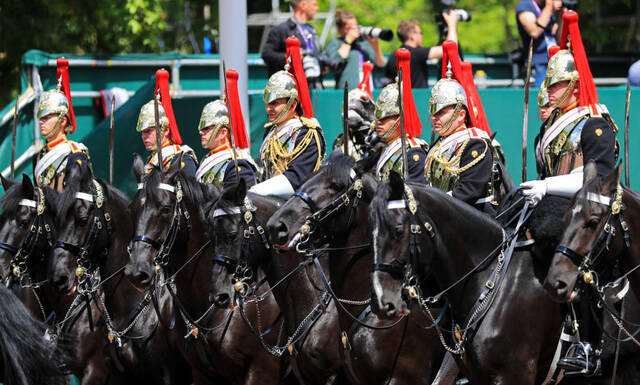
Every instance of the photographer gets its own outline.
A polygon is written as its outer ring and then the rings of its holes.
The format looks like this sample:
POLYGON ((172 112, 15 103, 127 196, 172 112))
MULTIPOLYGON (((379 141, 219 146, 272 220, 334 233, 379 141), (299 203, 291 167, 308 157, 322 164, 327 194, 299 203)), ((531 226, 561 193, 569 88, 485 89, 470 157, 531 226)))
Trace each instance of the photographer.
POLYGON ((548 51, 549 47, 557 44, 555 37, 558 30, 558 24, 554 13, 561 10, 563 6, 562 0, 523 0, 516 6, 516 16, 518 29, 523 45, 525 60, 525 64, 528 59, 528 49, 531 39, 533 38, 532 68, 534 72, 535 82, 535 86, 539 87, 542 83, 544 79, 549 58, 548 51))
POLYGON ((339 9, 335 13, 335 22, 340 38, 331 40, 327 46, 327 54, 330 59, 342 64, 336 71, 336 88, 342 89, 347 81, 351 89, 358 85, 362 79, 362 64, 367 61, 371 61, 378 67, 384 67, 386 60, 380 48, 379 40, 370 36, 364 37, 358 24, 357 19, 353 13, 339 9))
POLYGON ((296 36, 301 43, 301 49, 303 56, 303 64, 310 88, 321 87, 321 76, 327 72, 330 64, 323 55, 321 46, 315 30, 308 22, 313 20, 318 9, 317 0, 289 0, 293 9, 293 17, 279 25, 272 27, 269 32, 267 40, 263 47, 261 54, 267 68, 270 76, 284 67, 286 52, 286 39, 290 36, 296 36))
MULTIPOLYGON (((398 37, 403 43, 401 48, 407 48, 411 53, 410 65, 411 67, 411 78, 412 88, 428 88, 428 73, 426 60, 431 59, 438 59, 442 58, 442 48, 440 45, 432 47, 422 47, 422 43, 423 37, 421 29, 417 21, 402 21, 399 26, 397 32, 398 37)), ((457 33, 458 15, 454 12, 443 12, 442 16, 448 28, 446 39, 458 43, 457 33)), ((390 79, 394 79, 397 74, 397 63, 395 55, 390 55, 386 68, 386 76, 390 79)))

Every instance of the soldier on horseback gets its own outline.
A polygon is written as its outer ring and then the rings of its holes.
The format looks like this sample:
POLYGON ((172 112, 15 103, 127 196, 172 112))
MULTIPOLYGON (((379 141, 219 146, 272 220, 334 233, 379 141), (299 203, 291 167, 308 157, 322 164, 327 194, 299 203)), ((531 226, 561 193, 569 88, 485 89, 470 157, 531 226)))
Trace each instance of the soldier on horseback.
POLYGON ((326 146, 323 132, 317 120, 313 116, 308 88, 301 61, 299 48, 300 42, 295 38, 289 37, 287 41, 287 58, 291 57, 291 65, 294 74, 289 72, 289 64, 285 65, 285 70, 276 72, 269 79, 263 96, 269 121, 265 126, 267 131, 259 153, 264 169, 264 181, 253 186, 250 191, 263 195, 286 197, 293 195, 308 175, 319 169, 325 154, 326 146))
MULTIPOLYGON (((583 165, 590 160, 595 161, 598 177, 604 177, 613 171, 617 158, 617 143, 616 139, 617 127, 610 116, 606 106, 598 103, 596 88, 589 66, 578 26, 578 13, 566 11, 563 15, 563 26, 561 47, 552 47, 550 51, 550 59, 544 85, 546 89, 552 111, 549 117, 543 124, 536 138, 535 152, 539 179, 522 183, 523 194, 532 204, 536 204, 547 194, 570 198, 583 186, 583 165)), ((595 348, 588 342, 579 341, 578 321, 573 319, 572 326, 565 327, 566 341, 571 342, 565 357, 557 364, 571 374, 594 375, 599 371, 601 350, 595 348)))
MULTIPOLYGON (((488 125, 484 128, 475 106, 481 102, 474 100, 473 92, 464 92, 474 85, 465 83, 462 66, 457 55, 457 45, 449 41, 442 45, 450 64, 445 78, 439 80, 432 89, 429 104, 434 130, 439 136, 428 153, 425 173, 428 184, 491 215, 495 215, 498 202, 498 193, 503 176, 499 163, 501 159, 488 133, 488 125)), ((446 65, 446 58, 442 65, 446 65)))
MULTIPOLYGON (((189 175, 194 176, 197 168, 197 159, 192 149, 188 146, 182 144, 182 140, 179 133, 173 111, 169 89, 168 81, 169 75, 166 70, 161 69, 156 72, 156 85, 155 94, 158 99, 158 120, 159 130, 161 137, 160 141, 162 150, 161 156, 164 170, 167 170, 174 162, 181 161, 181 168, 189 175)), ((150 172, 153 167, 158 164, 155 110, 155 103, 152 99, 141 108, 136 128, 140 134, 146 150, 151 151, 150 155, 145 166, 145 172, 150 172)))
POLYGON ((375 118, 374 126, 379 139, 387 145, 376 164, 376 177, 382 181, 387 181, 392 170, 402 174, 403 167, 402 144, 400 121, 400 114, 404 114, 406 130, 408 182, 425 184, 424 166, 429 146, 425 141, 419 138, 421 127, 411 92, 410 71, 409 61, 411 53, 405 49, 399 49, 396 53, 398 60, 398 67, 402 68, 403 104, 404 111, 400 111, 399 104, 400 91, 397 83, 393 83, 384 87, 376 101, 375 118))
POLYGON ((209 149, 209 153, 203 158, 196 172, 196 177, 200 183, 211 183, 220 189, 235 185, 240 178, 244 179, 248 186, 253 186, 256 182, 255 170, 252 163, 242 157, 241 153, 232 148, 231 141, 231 133, 229 121, 229 112, 223 100, 216 100, 207 104, 203 109, 198 129, 200 135, 203 148, 209 149))
POLYGON ((83 167, 91 167, 88 149, 81 143, 69 140, 66 134, 75 132, 76 126, 75 117, 71 101, 71 96, 69 86, 68 60, 60 57, 57 61, 57 74, 58 84, 57 88, 43 93, 38 108, 38 115, 41 133, 46 142, 33 159, 34 179, 39 186, 48 186, 60 191, 64 188, 63 183, 65 172, 68 166, 74 162, 83 167))

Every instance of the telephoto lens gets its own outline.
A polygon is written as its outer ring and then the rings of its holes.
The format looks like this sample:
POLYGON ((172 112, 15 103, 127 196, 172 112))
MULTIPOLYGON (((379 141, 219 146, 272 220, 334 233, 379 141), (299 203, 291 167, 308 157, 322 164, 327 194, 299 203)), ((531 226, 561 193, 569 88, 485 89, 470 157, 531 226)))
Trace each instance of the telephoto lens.
POLYGON ((392 30, 388 29, 383 29, 375 27, 367 26, 359 26, 360 32, 363 35, 372 38, 377 38, 381 39, 385 41, 389 41, 393 40, 394 35, 392 30))

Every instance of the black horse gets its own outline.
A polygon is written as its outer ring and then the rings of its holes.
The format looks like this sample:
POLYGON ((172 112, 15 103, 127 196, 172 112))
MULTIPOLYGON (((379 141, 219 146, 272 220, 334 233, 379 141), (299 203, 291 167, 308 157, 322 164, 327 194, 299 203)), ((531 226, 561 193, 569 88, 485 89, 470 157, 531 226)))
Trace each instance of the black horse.
POLYGON ((134 162, 134 171, 144 185, 136 197, 135 207, 138 212, 134 240, 131 249, 132 260, 127 267, 128 274, 140 285, 154 283, 170 293, 177 319, 175 330, 183 342, 176 341, 177 348, 192 367, 194 382, 200 384, 227 382, 249 384, 277 382, 279 377, 279 362, 260 348, 259 341, 250 334, 239 314, 230 310, 220 311, 209 302, 209 288, 213 262, 209 252, 210 244, 207 237, 207 225, 205 218, 208 209, 218 198, 220 192, 212 185, 199 184, 195 178, 188 176, 176 166, 171 168, 165 173, 156 168, 143 178, 143 163, 137 158, 134 162))
POLYGON ((217 302, 221 304, 235 298, 247 313, 247 321, 255 333, 260 334, 271 328, 266 320, 259 324, 255 318, 257 309, 263 312, 272 308, 270 295, 261 300, 251 297, 244 298, 255 285, 252 281, 260 282, 259 271, 263 271, 284 318, 285 333, 278 346, 272 346, 273 342, 266 343, 265 347, 274 354, 290 358, 288 370, 293 371, 297 380, 303 384, 328 384, 341 383, 345 380, 341 370, 342 362, 336 338, 338 334, 338 319, 334 304, 323 290, 322 282, 308 262, 303 263, 300 253, 281 250, 263 237, 264 226, 272 215, 282 204, 281 200, 248 192, 242 179, 237 186, 226 191, 210 212, 208 219, 216 242, 217 254, 210 296, 217 302), (235 283, 241 293, 236 294, 235 283))
POLYGON ((92 308, 91 316, 86 312, 88 324, 77 325, 100 330, 102 339, 90 349, 83 344, 79 346, 76 355, 106 357, 112 383, 139 382, 161 384, 189 383, 183 373, 179 373, 174 362, 165 354, 168 349, 167 334, 159 323, 151 305, 149 296, 137 290, 126 278, 123 271, 128 259, 128 246, 133 229, 129 207, 130 201, 123 193, 101 180, 94 179, 90 170, 72 165, 65 178, 68 187, 57 198, 58 241, 50 259, 50 277, 56 289, 63 293, 79 293, 79 297, 92 308))
POLYGON ((23 305, 4 285, 0 285, 0 381, 7 385, 60 385, 68 383, 64 373, 61 369, 64 363, 64 355, 52 344, 43 337, 47 326, 32 317, 23 305))
MULTIPOLYGON (((539 262, 527 251, 515 250, 509 259, 508 233, 493 219, 433 188, 414 185, 405 185, 399 175, 392 173, 389 184, 381 184, 371 205, 370 213, 374 243, 374 263, 385 267, 376 269, 372 277, 374 311, 383 317, 394 317, 400 312, 408 313, 412 309, 406 304, 416 297, 420 298, 421 282, 434 280, 443 291, 443 296, 450 304, 454 326, 448 348, 460 354, 458 363, 472 384, 528 384, 541 383, 546 377, 559 340, 561 317, 560 306, 552 302, 542 287, 539 262)), ((421 304, 428 304, 428 300, 421 300, 421 304)))
POLYGON ((35 318, 44 321, 52 310, 45 294, 46 276, 46 255, 50 250, 55 237, 55 230, 52 209, 48 203, 45 194, 54 194, 51 190, 34 187, 29 177, 23 174, 22 182, 15 182, 0 176, 5 192, 0 201, 0 207, 3 211, 0 215, 0 276, 3 284, 11 290, 23 303, 35 318))
POLYGON ((331 285, 337 297, 348 299, 338 306, 340 320, 341 342, 346 367, 352 383, 369 384, 408 384, 431 383, 432 365, 440 362, 443 352, 434 329, 426 331, 420 326, 429 324, 419 312, 387 329, 381 328, 391 324, 387 319, 383 320, 371 312, 368 301, 371 292, 370 277, 373 255, 371 245, 371 233, 368 224, 368 209, 378 184, 372 173, 364 173, 373 162, 363 160, 356 166, 352 158, 335 151, 329 159, 328 164, 308 179, 297 192, 298 196, 289 200, 269 219, 270 231, 282 245, 295 236, 293 232, 305 225, 311 226, 309 239, 298 242, 297 248, 313 254, 313 244, 320 248, 326 243, 329 249, 329 268, 331 285), (360 323, 377 327, 383 330, 374 330, 363 327, 360 323))
MULTIPOLYGON (((553 300, 562 303, 577 303, 588 307, 597 304, 604 312, 590 321, 601 322, 594 335, 600 336, 599 326, 604 329, 605 352, 602 357, 614 362, 615 338, 623 338, 620 348, 620 361, 622 368, 616 372, 620 374, 630 365, 638 362, 640 350, 629 334, 635 334, 640 317, 640 273, 637 268, 640 264, 640 217, 640 194, 620 184, 621 165, 603 179, 597 178, 597 169, 594 162, 588 162, 584 169, 584 187, 576 193, 564 218, 566 229, 543 284, 553 300), (619 300, 615 295, 626 293, 622 306, 615 305, 619 300), (626 276, 631 290, 624 289, 626 276), (620 320, 624 329, 620 331, 616 320, 620 320)), ((581 331, 583 324, 587 325, 587 319, 580 319, 581 331)))

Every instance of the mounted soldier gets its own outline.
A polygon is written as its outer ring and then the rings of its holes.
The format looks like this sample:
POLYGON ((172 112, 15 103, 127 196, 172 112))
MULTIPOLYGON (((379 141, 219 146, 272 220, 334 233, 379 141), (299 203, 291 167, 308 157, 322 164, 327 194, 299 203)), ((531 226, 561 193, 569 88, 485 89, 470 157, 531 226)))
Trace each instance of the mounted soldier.
MULTIPOLYGON (((360 84, 355 88, 349 91, 347 99, 348 105, 347 123, 349 136, 348 147, 348 153, 357 161, 364 157, 368 151, 370 146, 371 133, 371 126, 374 121, 375 105, 372 94, 370 76, 373 69, 373 64, 366 61, 363 65, 363 78, 360 84)), ((344 149, 343 133, 340 133, 336 138, 333 144, 333 150, 344 149)))
MULTIPOLYGON (((194 176, 197 168, 197 159, 193 150, 189 146, 183 145, 173 112, 168 82, 169 74, 166 70, 161 69, 156 72, 156 83, 155 94, 158 99, 158 119, 159 131, 161 136, 160 141, 162 150, 161 157, 164 169, 167 170, 174 162, 182 161, 181 168, 189 175, 194 176)), ((141 108, 136 128, 140 134, 146 150, 151 151, 150 155, 145 166, 145 172, 150 172, 153 166, 158 164, 155 107, 155 103, 152 99, 141 108)))
POLYGON ((403 106, 404 111, 400 111, 399 100, 400 96, 398 84, 394 83, 385 86, 378 97, 376 104, 374 125, 377 135, 387 146, 381 155, 376 166, 376 177, 382 181, 388 181, 390 171, 396 171, 402 175, 403 166, 402 143, 400 121, 400 113, 404 114, 406 133, 408 182, 425 184, 424 167, 429 145, 418 137, 421 133, 421 124, 415 106, 411 90, 410 71, 410 52, 405 49, 398 49, 396 53, 398 60, 398 68, 402 68, 403 106))
MULTIPOLYGON (((550 58, 544 84, 552 111, 548 119, 543 123, 535 141, 535 152, 539 179, 522 183, 523 194, 534 206, 547 194, 568 198, 572 198, 583 185, 583 165, 590 160, 595 161, 598 179, 608 175, 613 171, 618 155, 618 145, 616 140, 617 126, 610 116, 606 106, 599 104, 595 84, 589 66, 578 24, 578 14, 572 11, 563 13, 563 27, 560 46, 550 48, 550 58)), ((565 329, 565 356, 559 360, 558 365, 570 374, 591 375, 597 374, 600 369, 600 349, 596 349, 590 342, 580 341, 579 328, 567 327, 565 329)), ((579 325, 578 320, 573 319, 572 324, 579 325)))
POLYGON ((69 85, 68 60, 60 57, 57 61, 57 88, 43 93, 41 97, 37 115, 39 119, 40 131, 46 142, 33 159, 34 175, 35 182, 40 186, 48 186, 62 192, 64 177, 67 167, 74 162, 83 167, 91 167, 88 149, 81 143, 69 140, 66 135, 75 132, 76 126, 69 85))
POLYGON ((256 185, 256 169, 251 159, 244 159, 243 155, 231 144, 231 132, 233 131, 236 146, 243 147, 248 144, 244 133, 245 127, 237 90, 237 84, 238 72, 231 70, 227 70, 227 78, 234 78, 237 82, 231 82, 228 91, 229 97, 228 101, 229 109, 223 100, 215 100, 205 105, 202 112, 198 128, 203 148, 209 149, 208 153, 202 160, 196 172, 196 177, 200 183, 211 183, 221 190, 234 185, 242 178, 248 186, 256 185))
POLYGON ((443 45, 444 56, 443 67, 447 71, 444 78, 440 79, 432 89, 429 104, 434 130, 439 136, 432 146, 427 158, 426 177, 428 184, 491 215, 495 215, 500 196, 508 189, 501 186, 506 172, 500 156, 491 139, 489 127, 481 107, 481 102, 469 77, 465 76, 464 70, 459 58, 457 44, 447 40, 443 45), (449 60, 449 69, 446 68, 449 60))
POLYGON ((322 129, 313 114, 309 92, 300 57, 300 42, 292 36, 287 41, 287 56, 292 62, 285 66, 285 70, 276 72, 269 79, 263 96, 269 121, 265 126, 267 131, 259 153, 264 169, 264 181, 253 186, 250 191, 263 195, 286 197, 293 195, 308 175, 319 169, 326 151, 326 145, 322 129), (293 73, 289 73, 289 68, 293 68, 293 73))

